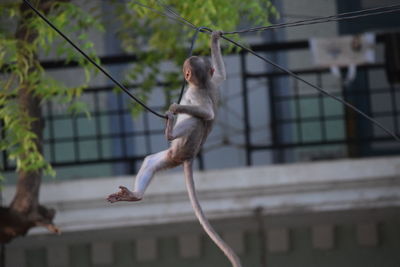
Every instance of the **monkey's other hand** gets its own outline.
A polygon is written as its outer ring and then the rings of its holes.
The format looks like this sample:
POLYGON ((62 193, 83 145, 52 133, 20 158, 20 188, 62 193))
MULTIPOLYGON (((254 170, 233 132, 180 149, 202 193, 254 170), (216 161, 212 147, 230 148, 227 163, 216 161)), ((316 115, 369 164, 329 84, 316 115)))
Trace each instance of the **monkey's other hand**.
POLYGON ((219 31, 213 31, 211 36, 213 41, 215 41, 219 39, 220 39, 220 38, 223 34, 223 32, 218 30, 219 31))
POLYGON ((172 103, 174 104, 171 104, 168 111, 173 113, 174 114, 178 113, 179 111, 179 107, 180 105, 176 103, 172 103))
POLYGON ((120 189, 121 190, 116 193, 109 195, 107 199, 110 203, 112 203, 120 201, 140 201, 142 198, 142 196, 139 196, 135 193, 123 186, 119 186, 120 189))
POLYGON ((174 120, 174 116, 173 112, 169 111, 168 110, 165 114, 167 121, 167 123, 172 121, 174 120))

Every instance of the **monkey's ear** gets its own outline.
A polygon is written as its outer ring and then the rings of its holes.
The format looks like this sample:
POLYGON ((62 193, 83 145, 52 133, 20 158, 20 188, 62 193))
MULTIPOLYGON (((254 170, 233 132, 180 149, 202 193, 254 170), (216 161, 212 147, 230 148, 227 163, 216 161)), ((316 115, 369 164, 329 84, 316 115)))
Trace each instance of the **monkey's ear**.
POLYGON ((210 71, 210 76, 212 77, 215 71, 215 68, 211 68, 210 71))
POLYGON ((190 81, 191 77, 191 70, 189 69, 188 68, 185 72, 185 79, 188 81, 190 81))

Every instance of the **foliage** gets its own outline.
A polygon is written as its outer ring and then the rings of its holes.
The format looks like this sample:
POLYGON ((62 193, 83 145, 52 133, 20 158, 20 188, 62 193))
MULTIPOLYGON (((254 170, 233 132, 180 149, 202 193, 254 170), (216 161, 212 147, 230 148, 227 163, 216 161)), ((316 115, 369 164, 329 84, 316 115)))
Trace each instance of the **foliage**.
MULTIPOLYGON (((17 96, 22 89, 26 89, 44 101, 49 99, 70 105, 70 109, 76 111, 77 108, 82 107, 77 100, 90 80, 93 66, 75 52, 73 48, 64 42, 56 43, 57 33, 46 24, 30 10, 21 15, 20 2, 7 2, 0 4, 0 24, 4 26, 0 28, 0 68, 2 72, 0 82, 0 119, 3 123, 2 132, 2 138, 0 142, 0 150, 8 150, 9 159, 16 161, 17 170, 30 171, 41 169, 47 173, 54 175, 54 171, 38 149, 35 143, 38 138, 31 130, 32 122, 36 119, 29 116, 23 106, 19 105, 17 96), (83 68, 86 77, 84 82, 78 86, 71 88, 47 75, 38 60, 38 54, 48 54, 54 52, 57 56, 61 56, 67 61, 76 61, 83 68), (15 33, 18 27, 25 27, 27 35, 37 36, 33 40, 20 38, 16 38, 15 33)), ((78 36, 79 44, 91 55, 94 60, 99 61, 95 53, 92 42, 87 39, 86 30, 92 27, 103 28, 94 14, 89 14, 74 4, 66 2, 65 3, 53 1, 47 16, 58 28, 69 35, 78 36)))
MULTIPOLYGON (((20 7, 21 1, 4 1, 0 3, 0 91, 0 119, 4 124, 1 130, 0 150, 7 150, 10 158, 16 161, 18 169, 28 171, 41 169, 53 174, 51 167, 35 145, 38 138, 31 130, 33 120, 19 104, 17 98, 19 91, 23 88, 27 88, 43 101, 50 100, 70 105, 71 110, 77 112, 84 110, 84 105, 79 100, 93 73, 93 66, 77 53, 70 45, 59 38, 57 33, 30 10, 25 11, 32 14, 21 14, 20 7), (85 81, 72 88, 46 74, 37 57, 47 53, 55 54, 68 62, 77 61, 85 73, 85 81), (28 32, 36 34, 36 38, 31 41, 16 38, 15 33, 17 25, 23 23, 28 32)), ((120 28, 117 34, 123 47, 127 52, 136 54, 139 60, 127 73, 125 83, 142 84, 134 93, 145 101, 160 77, 171 86, 164 89, 169 99, 175 99, 179 82, 180 67, 186 55, 194 30, 138 4, 147 5, 154 9, 167 13, 164 4, 170 7, 195 25, 228 31, 235 29, 246 22, 251 25, 268 25, 269 16, 276 16, 277 12, 269 0, 244 1, 240 0, 193 0, 189 1, 179 0, 142 0, 134 1, 108 0, 114 11, 114 17, 120 22, 120 28), (174 62, 176 68, 160 74, 159 64, 166 60, 174 62)), ((73 38, 83 50, 89 53, 92 58, 98 62, 93 43, 88 39, 87 30, 94 27, 101 31, 107 22, 100 20, 100 1, 85 1, 87 5, 94 5, 85 11, 77 5, 66 0, 46 1, 52 4, 46 15, 60 30, 73 38)), ((196 46, 196 53, 205 53, 208 49, 209 36, 200 33, 196 46)), ((134 105, 134 113, 138 113, 138 105, 134 105)), ((31 0, 36 4, 42 2, 31 0)))

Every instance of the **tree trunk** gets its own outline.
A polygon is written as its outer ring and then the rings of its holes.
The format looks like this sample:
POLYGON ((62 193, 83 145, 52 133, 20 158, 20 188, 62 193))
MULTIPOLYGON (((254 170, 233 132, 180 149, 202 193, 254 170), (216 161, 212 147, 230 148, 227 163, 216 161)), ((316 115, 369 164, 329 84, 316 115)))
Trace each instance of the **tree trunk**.
MULTIPOLYGON (((37 209, 38 205, 39 193, 42 172, 40 171, 18 171, 18 179, 16 193, 10 207, 14 210, 24 214, 28 214, 37 209)), ((31 130, 37 137, 35 144, 40 152, 42 153, 43 132, 44 125, 40 103, 40 99, 34 96, 27 86, 20 89, 18 96, 18 103, 21 109, 28 114, 28 116, 35 119, 31 125, 31 130)))
MULTIPOLYGON (((41 182, 42 171, 21 171, 18 171, 18 178, 15 195, 9 207, 7 208, 0 208, 0 243, 7 243, 16 237, 25 235, 33 226, 44 226, 54 233, 59 231, 52 223, 55 213, 54 209, 47 209, 46 207, 39 205, 39 193, 41 182)), ((32 85, 25 83, 18 92, 18 104, 21 110, 34 120, 30 126, 31 130, 37 137, 35 144, 42 154, 43 133, 44 123, 40 103, 41 99, 34 95, 32 85)), ((25 11, 30 8, 25 4, 21 4, 20 10, 21 12, 21 18, 15 34, 16 39, 26 42, 33 43, 37 37, 37 33, 26 27, 26 23, 33 14, 25 11)), ((38 5, 42 12, 46 13, 44 9, 48 10, 49 0, 39 0, 38 5)), ((37 54, 30 58, 30 66, 34 66, 33 62, 37 61, 37 54)))

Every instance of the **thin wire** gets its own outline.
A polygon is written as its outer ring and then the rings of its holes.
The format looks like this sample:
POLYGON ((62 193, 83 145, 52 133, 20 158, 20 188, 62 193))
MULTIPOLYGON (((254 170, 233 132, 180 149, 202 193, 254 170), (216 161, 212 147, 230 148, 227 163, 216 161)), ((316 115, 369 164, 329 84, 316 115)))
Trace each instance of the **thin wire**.
POLYGON ((346 20, 351 19, 382 14, 391 13, 399 11, 399 9, 395 9, 391 10, 381 11, 383 9, 395 8, 399 8, 400 4, 391 5, 360 10, 351 12, 347 12, 329 16, 302 20, 293 22, 285 23, 275 24, 268 26, 264 26, 246 29, 228 32, 223 33, 226 34, 237 34, 250 32, 270 30, 271 29, 287 28, 288 27, 301 26, 327 22, 334 21, 346 20), (366 14, 362 14, 360 13, 370 12, 366 14), (372 11, 379 11, 377 12, 371 12, 372 11), (361 15, 355 15, 359 13, 361 15), (349 17, 342 17, 347 16, 349 17))
POLYGON ((357 15, 340 18, 335 18, 323 20, 313 22, 305 23, 307 22, 301 23, 297 23, 293 25, 272 26, 268 28, 262 29, 265 30, 272 30, 276 29, 294 27, 301 26, 305 26, 317 24, 330 22, 335 21, 340 21, 353 19, 358 18, 366 17, 371 16, 384 14, 393 13, 400 11, 400 8, 396 8, 398 9, 389 10, 385 11, 375 12, 367 14, 357 15))
MULTIPOLYGON (((134 100, 143 107, 150 112, 159 117, 162 118, 166 119, 166 116, 159 113, 155 111, 149 107, 143 102, 132 94, 129 91, 125 86, 118 81, 104 69, 91 58, 83 51, 76 45, 65 35, 56 27, 43 15, 27 0, 24 0, 25 3, 42 19, 54 30, 60 35, 71 45, 90 62, 112 81, 126 93, 134 100)), ((155 8, 153 11, 156 12, 155 8)))
POLYGON ((135 1, 130 1, 130 3, 138 5, 142 7, 150 10, 160 15, 168 18, 175 21, 184 26, 189 26, 182 20, 177 18, 175 15, 171 16, 163 12, 151 7, 145 5, 139 2, 135 1))
POLYGON ((198 28, 193 24, 192 23, 181 16, 170 7, 167 5, 163 3, 159 0, 156 0, 158 4, 168 11, 170 13, 177 19, 183 23, 187 24, 187 25, 192 27, 193 28, 198 28))

